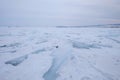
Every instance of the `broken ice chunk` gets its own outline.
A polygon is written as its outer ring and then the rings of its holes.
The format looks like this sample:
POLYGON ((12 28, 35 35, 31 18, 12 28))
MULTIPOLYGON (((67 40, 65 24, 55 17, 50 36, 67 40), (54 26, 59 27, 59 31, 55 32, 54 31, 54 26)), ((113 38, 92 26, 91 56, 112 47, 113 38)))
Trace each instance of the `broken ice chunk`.
POLYGON ((23 55, 25 56, 22 56, 18 58, 13 59, 9 61, 5 62, 5 64, 10 64, 14 66, 16 66, 23 62, 24 60, 28 58, 28 55, 23 55))
POLYGON ((85 49, 96 48, 102 48, 99 46, 94 44, 90 44, 79 42, 73 42, 73 47, 76 48, 81 48, 85 49))
POLYGON ((34 54, 39 54, 41 52, 47 51, 44 49, 41 49, 37 50, 31 53, 34 54))

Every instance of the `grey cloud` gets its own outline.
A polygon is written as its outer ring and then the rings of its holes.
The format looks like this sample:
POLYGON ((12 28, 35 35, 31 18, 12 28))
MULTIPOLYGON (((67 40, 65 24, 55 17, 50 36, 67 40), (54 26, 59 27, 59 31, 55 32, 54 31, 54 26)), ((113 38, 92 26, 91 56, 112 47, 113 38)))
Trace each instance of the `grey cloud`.
POLYGON ((35 26, 33 25, 48 26, 66 25, 81 25, 98 24, 108 24, 113 22, 114 23, 118 23, 120 18, 119 13, 120 15, 120 1, 118 0, 0 0, 0 25, 28 25, 35 26), (113 20, 114 18, 114 22, 113 20))

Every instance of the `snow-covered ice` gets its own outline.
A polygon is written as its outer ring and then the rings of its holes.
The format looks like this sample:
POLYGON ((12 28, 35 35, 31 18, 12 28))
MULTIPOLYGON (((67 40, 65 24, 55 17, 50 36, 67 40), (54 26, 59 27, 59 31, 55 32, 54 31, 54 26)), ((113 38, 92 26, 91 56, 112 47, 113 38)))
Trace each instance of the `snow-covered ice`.
POLYGON ((30 27, 0 27, 0 80, 120 80, 120 28, 54 28, 44 28, 34 27, 36 28, 30 27))

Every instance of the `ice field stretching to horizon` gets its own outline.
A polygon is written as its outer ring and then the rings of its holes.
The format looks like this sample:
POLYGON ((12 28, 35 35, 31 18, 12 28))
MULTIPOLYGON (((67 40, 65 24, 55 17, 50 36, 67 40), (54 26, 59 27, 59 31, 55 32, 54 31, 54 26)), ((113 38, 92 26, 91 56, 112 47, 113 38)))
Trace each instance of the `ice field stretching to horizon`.
POLYGON ((120 28, 68 28, 54 28, 56 27, 51 28, 27 27, 0 27, 0 80, 120 80, 120 28))

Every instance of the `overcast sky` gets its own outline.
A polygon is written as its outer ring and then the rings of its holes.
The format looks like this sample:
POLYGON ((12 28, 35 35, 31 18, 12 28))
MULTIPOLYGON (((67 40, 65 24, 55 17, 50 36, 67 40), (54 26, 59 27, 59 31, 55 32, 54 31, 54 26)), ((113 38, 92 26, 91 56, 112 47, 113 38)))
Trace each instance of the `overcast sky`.
POLYGON ((120 23, 120 0, 0 0, 0 25, 9 25, 26 26, 49 26, 70 25, 70 26, 77 25, 75 26, 82 25, 90 25, 103 24, 107 24, 120 23))

